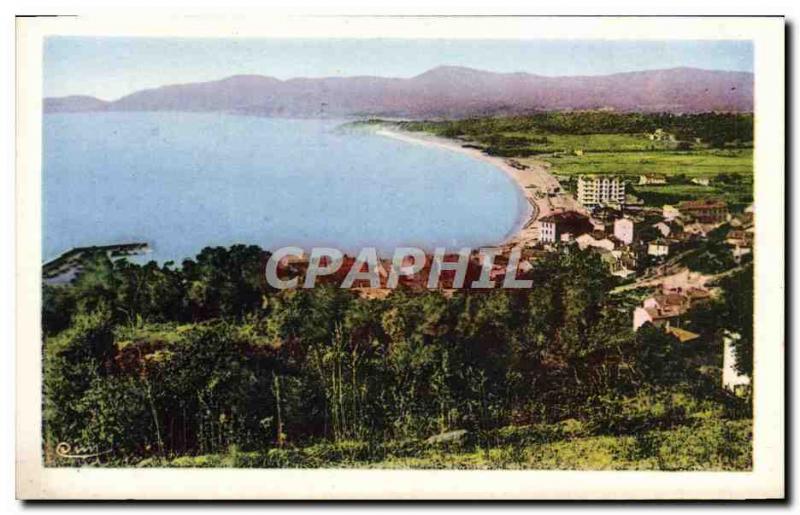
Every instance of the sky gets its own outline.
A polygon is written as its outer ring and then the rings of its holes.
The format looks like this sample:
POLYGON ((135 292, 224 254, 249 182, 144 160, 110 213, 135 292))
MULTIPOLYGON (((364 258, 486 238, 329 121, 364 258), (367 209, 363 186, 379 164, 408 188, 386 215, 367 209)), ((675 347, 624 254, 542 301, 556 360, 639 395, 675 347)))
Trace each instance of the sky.
POLYGON ((106 100, 113 100, 138 90, 170 84, 214 80, 238 74, 259 74, 280 78, 368 75, 388 77, 412 77, 440 65, 465 66, 494 72, 523 72, 551 76, 578 75, 595 75, 683 66, 718 70, 753 71, 753 47, 750 41, 638 41, 586 40, 342 39, 199 39, 173 38, 68 37, 47 37, 44 52, 44 96, 90 95, 106 100))

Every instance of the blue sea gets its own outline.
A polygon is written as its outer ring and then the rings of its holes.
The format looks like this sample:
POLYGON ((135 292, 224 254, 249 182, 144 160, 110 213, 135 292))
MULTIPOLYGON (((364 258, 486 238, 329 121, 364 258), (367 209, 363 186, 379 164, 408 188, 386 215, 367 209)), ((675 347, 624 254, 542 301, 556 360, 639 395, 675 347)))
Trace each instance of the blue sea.
POLYGON ((489 164, 455 152, 400 141, 365 130, 343 129, 341 121, 276 119, 222 114, 162 113, 109 113, 45 114, 43 121, 43 256, 46 261, 74 247, 144 241, 153 248, 147 259, 178 262, 195 256, 203 247, 244 243, 271 249, 292 245, 305 248, 324 245, 350 252, 370 245, 389 256, 397 246, 437 247, 474 247, 499 243, 513 231, 525 203, 517 187, 506 175, 489 164))

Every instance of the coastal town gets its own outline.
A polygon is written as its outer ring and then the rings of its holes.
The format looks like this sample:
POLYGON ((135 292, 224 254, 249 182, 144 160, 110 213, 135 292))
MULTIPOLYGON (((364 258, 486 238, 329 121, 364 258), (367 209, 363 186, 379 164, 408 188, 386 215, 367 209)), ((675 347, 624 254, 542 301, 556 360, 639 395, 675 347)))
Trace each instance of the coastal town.
MULTIPOLYGON (((55 393, 72 369, 70 349, 91 343, 104 350, 95 365, 112 371, 90 395, 150 396, 149 377, 158 377, 154 405, 107 403, 114 415, 147 422, 117 435, 141 466, 204 466, 235 458, 237 466, 279 467, 370 464, 378 467, 541 468, 741 470, 750 467, 753 375, 752 276, 755 236, 752 191, 752 145, 747 114, 681 116, 666 120, 684 130, 641 130, 664 117, 591 112, 437 122, 365 123, 372 136, 459 153, 488 164, 508 179, 517 194, 512 225, 502 239, 477 247, 395 248, 395 255, 336 250, 337 257, 306 248, 252 245, 208 246, 179 265, 128 258, 152 250, 146 242, 76 248, 44 264, 42 321, 48 362, 45 381, 55 393), (209 416, 204 403, 188 405, 197 418, 187 418, 175 399, 191 399, 209 380, 209 371, 223 382, 236 378, 209 416), (228 458, 228 449, 242 441, 248 449, 241 457, 228 458), (575 458, 548 457, 566 447, 575 458), (117 377, 140 378, 127 383, 114 382, 117 377), (288 287, 273 284, 271 272, 288 287), (592 132, 624 129, 624 134, 592 132)), ((68 429, 53 411, 46 461, 64 463, 55 439, 68 429)), ((59 406, 71 406, 68 396, 55 399, 59 406)))
MULTIPOLYGON (((438 289, 447 296, 478 281, 484 269, 492 284, 501 285, 507 274, 522 275, 534 268, 535 261, 553 253, 580 252, 596 256, 619 283, 611 293, 637 292, 637 302, 628 309, 633 331, 649 323, 688 346, 701 336, 685 327, 686 313, 719 295, 718 281, 751 261, 754 242, 754 214, 752 203, 739 212, 732 212, 725 201, 711 197, 660 205, 647 204, 630 193, 629 185, 667 186, 665 175, 644 173, 634 178, 611 174, 583 174, 576 177, 558 177, 546 161, 529 161, 524 165, 520 160, 487 155, 480 148, 432 135, 381 128, 376 133, 412 144, 420 144, 462 153, 491 164, 507 175, 518 187, 525 202, 514 232, 496 246, 501 251, 488 262, 481 248, 470 250, 466 264, 465 286, 454 284, 455 274, 444 271, 435 283, 429 280, 433 264, 433 253, 426 253, 424 262, 412 271, 415 262, 409 255, 400 265, 406 269, 394 283, 410 290, 438 289), (722 253, 728 266, 715 270, 696 271, 686 264, 692 256, 704 252, 712 241, 715 253, 722 253), (515 269, 509 268, 509 256, 516 254, 515 269)), ((81 271, 81 254, 102 251, 111 258, 147 252, 147 244, 137 244, 75 249, 44 265, 44 282, 53 286, 69 282, 81 271)), ((384 299, 391 293, 390 271, 398 265, 382 255, 376 262, 376 282, 355 279, 348 287, 364 299, 384 299)), ((732 346, 738 335, 726 332, 724 340, 723 387, 740 395, 748 393, 751 378, 738 372, 732 346)), ((283 274, 305 277, 309 268, 309 254, 282 257, 278 270, 283 274)), ((323 283, 340 284, 353 268, 365 265, 354 256, 345 256, 339 268, 322 279, 323 283)), ((448 248, 443 262, 455 262, 465 257, 448 248)), ((650 139, 671 141, 672 135, 657 129, 650 139)), ((711 178, 693 179, 708 187, 711 178)), ((481 291, 485 285, 472 291, 481 291)))
MULTIPOLYGON (((533 268, 534 261, 549 253, 578 251, 596 255, 619 282, 614 292, 638 291, 640 300, 629 312, 634 332, 648 322, 687 346, 701 336, 683 327, 682 321, 690 310, 718 296, 720 291, 715 283, 751 262, 754 242, 754 211, 752 203, 733 213, 726 201, 712 196, 660 205, 648 204, 630 193, 629 184, 667 187, 667 176, 643 172, 634 178, 612 174, 581 174, 575 178, 555 176, 549 162, 528 160, 524 165, 519 159, 490 156, 474 145, 429 134, 411 133, 383 127, 377 132, 381 135, 467 154, 495 165, 517 184, 529 206, 515 233, 499 246, 504 250, 487 265, 479 249, 471 253, 472 276, 476 278, 483 266, 491 267, 490 278, 499 284, 508 272, 508 256, 515 250, 523 256, 516 271, 522 274, 533 268), (702 255, 710 244, 728 265, 716 270, 695 271, 688 264, 693 256, 702 255)), ((747 394, 751 378, 737 372, 732 346, 739 335, 727 332, 724 338, 722 383, 724 388, 739 395, 747 394)), ((390 290, 384 287, 388 273, 383 272, 379 289, 362 283, 355 289, 365 298, 385 298, 390 290)), ((429 261, 416 276, 404 277, 400 282, 411 288, 425 288, 430 267, 429 261)), ((646 136, 652 141, 675 142, 675 136, 660 128, 646 136)), ((707 176, 691 178, 693 184, 708 187, 714 179, 707 176)), ((382 260, 383 270, 391 270, 391 260, 382 260)), ((446 282, 439 286, 445 293, 453 293, 446 282)))

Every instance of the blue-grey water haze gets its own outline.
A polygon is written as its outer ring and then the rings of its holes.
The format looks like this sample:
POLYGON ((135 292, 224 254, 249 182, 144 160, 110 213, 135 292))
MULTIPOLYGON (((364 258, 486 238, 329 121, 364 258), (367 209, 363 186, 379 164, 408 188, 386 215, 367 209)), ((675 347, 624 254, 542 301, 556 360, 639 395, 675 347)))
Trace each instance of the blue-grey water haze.
POLYGON ((149 258, 162 262, 193 257, 204 247, 239 243, 256 244, 268 250, 289 245, 305 247, 325 245, 352 252, 363 246, 376 246, 384 255, 403 245, 431 248, 490 245, 503 241, 514 228, 526 204, 514 182, 492 165, 455 152, 395 140, 366 131, 340 129, 342 121, 278 119, 217 114, 159 112, 134 113, 47 114, 43 121, 43 256, 46 261, 73 247, 144 241, 153 247, 149 258))

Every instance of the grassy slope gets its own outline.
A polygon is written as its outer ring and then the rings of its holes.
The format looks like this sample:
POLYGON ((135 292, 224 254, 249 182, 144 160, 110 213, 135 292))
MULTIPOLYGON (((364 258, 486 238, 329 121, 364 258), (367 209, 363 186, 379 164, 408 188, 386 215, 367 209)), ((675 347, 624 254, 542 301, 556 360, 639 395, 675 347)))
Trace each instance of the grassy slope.
POLYGON ((160 466, 202 468, 236 467, 244 468, 356 468, 423 469, 538 469, 561 470, 748 470, 752 468, 751 419, 723 420, 709 418, 696 424, 665 430, 650 431, 637 436, 577 436, 556 441, 532 442, 521 439, 486 448, 476 445, 437 447, 418 442, 391 442, 378 446, 371 446, 365 442, 351 441, 318 444, 300 448, 275 448, 260 452, 242 452, 235 449, 224 455, 185 456, 166 461, 149 459, 137 464, 143 467, 160 466))

